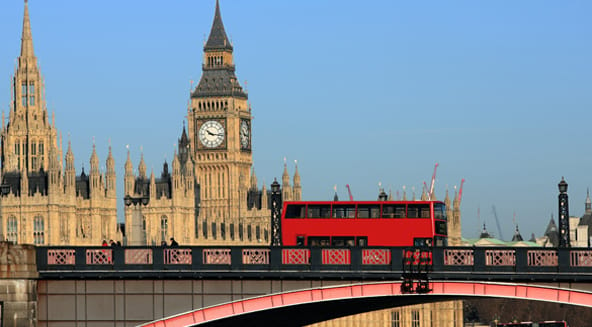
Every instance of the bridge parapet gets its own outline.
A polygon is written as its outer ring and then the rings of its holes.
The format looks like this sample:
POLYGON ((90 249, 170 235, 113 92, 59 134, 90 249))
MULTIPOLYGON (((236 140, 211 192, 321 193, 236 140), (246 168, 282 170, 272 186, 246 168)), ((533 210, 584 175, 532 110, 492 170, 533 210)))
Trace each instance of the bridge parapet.
MULTIPOLYGON (((90 278, 121 278, 125 277, 152 278, 176 277, 181 278, 207 278, 211 277, 226 278, 341 278, 390 279, 402 277, 405 253, 414 253, 415 249, 391 247, 362 248, 356 247, 346 248, 223 247, 190 246, 174 248, 164 247, 37 247, 37 267, 41 278, 62 278, 67 277, 90 278)), ((463 280, 468 279, 546 281, 592 281, 592 249, 582 248, 562 249, 536 248, 503 248, 451 247, 447 248, 430 248, 430 276, 440 279, 463 280)))

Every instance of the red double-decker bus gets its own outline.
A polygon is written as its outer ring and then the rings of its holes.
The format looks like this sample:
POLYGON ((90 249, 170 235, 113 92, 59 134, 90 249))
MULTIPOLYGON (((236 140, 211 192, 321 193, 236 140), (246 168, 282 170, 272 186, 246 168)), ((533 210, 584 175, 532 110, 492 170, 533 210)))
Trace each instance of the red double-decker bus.
POLYGON ((329 201, 325 202, 317 201, 286 201, 283 206, 281 222, 282 245, 287 246, 321 246, 325 247, 370 246, 447 246, 447 220, 445 203, 437 201, 329 201))

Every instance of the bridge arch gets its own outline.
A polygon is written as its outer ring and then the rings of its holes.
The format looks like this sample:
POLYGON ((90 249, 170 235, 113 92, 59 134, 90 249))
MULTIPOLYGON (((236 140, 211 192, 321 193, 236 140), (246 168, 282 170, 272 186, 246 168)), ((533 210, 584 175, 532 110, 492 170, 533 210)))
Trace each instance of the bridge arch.
POLYGON ((261 326, 261 319, 265 319, 266 325, 300 326, 353 314, 406 305, 475 297, 487 297, 534 300, 588 307, 592 307, 592 292, 536 285, 512 283, 436 281, 429 283, 433 291, 428 294, 405 294, 401 292, 401 281, 397 282, 378 282, 343 285, 286 292, 241 300, 191 311, 142 325, 144 327, 218 326, 261 326))

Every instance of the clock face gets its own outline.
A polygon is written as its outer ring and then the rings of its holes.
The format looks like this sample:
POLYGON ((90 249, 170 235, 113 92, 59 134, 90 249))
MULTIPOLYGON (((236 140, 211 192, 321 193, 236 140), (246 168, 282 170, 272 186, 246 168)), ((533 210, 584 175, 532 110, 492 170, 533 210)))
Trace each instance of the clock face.
POLYGON ((202 124, 199 130, 199 139, 204 146, 210 148, 214 148, 220 146, 224 140, 224 135, 225 131, 223 125, 217 121, 211 120, 206 122, 202 124))
POLYGON ((249 124, 247 120, 242 120, 240 126, 240 140, 241 148, 244 149, 249 149, 250 147, 250 131, 249 124))

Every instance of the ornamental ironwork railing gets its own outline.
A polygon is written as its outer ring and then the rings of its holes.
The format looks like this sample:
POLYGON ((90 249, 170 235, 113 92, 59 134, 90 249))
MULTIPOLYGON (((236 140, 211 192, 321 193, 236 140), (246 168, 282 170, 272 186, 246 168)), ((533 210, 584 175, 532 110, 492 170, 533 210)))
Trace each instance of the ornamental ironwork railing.
POLYGON ((37 247, 37 267, 41 278, 59 278, 70 275, 81 277, 90 276, 98 278, 122 278, 126 276, 155 276, 160 278, 174 276, 191 278, 209 276, 237 276, 248 278, 259 278, 264 275, 288 278, 313 274, 319 278, 341 278, 345 276, 367 278, 401 278, 407 265, 420 265, 428 271, 430 278, 460 279, 517 280, 562 280, 578 279, 592 282, 592 249, 582 248, 532 248, 518 247, 514 248, 456 247, 443 248, 361 247, 322 248, 318 247, 229 246, 225 247, 188 246, 182 247, 98 247, 37 247))

